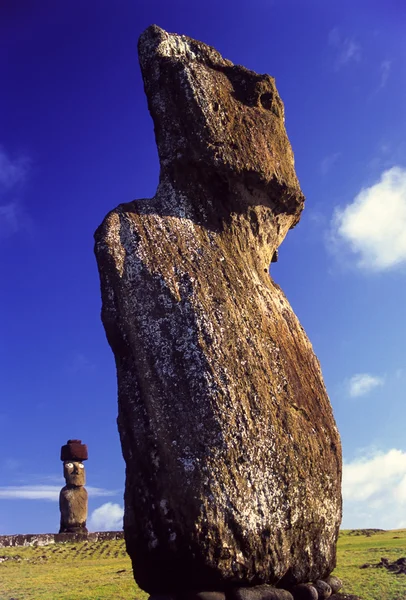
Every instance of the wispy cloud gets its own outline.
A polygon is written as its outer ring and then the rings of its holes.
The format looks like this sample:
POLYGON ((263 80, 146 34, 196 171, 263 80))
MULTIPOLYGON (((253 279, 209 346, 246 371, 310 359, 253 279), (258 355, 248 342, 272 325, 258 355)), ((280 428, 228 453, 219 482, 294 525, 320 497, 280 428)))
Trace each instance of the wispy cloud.
POLYGON ((72 374, 76 374, 81 372, 92 371, 95 369, 94 363, 90 360, 82 353, 76 353, 71 360, 67 365, 66 369, 68 373, 72 374))
POLYGON ((4 189, 9 189, 23 183, 26 178, 30 163, 29 159, 24 156, 20 156, 13 160, 9 157, 2 146, 0 146, 0 186, 4 189))
POLYGON ((2 462, 2 464, 3 468, 9 471, 13 471, 17 470, 22 466, 22 462, 19 460, 12 458, 5 458, 2 462))
POLYGON ((123 527, 123 516, 124 512, 123 507, 118 504, 109 502, 102 505, 93 511, 90 517, 88 524, 90 530, 99 531, 110 531, 121 530, 123 527))
POLYGON ((406 452, 398 449, 391 449, 386 452, 375 452, 349 462, 344 462, 343 469, 343 489, 344 509, 343 528, 352 528, 375 527, 389 529, 406 527, 406 452))
POLYGON ((388 60, 385 60, 381 62, 380 67, 380 82, 379 89, 381 89, 385 87, 389 77, 392 64, 392 61, 388 60))
MULTIPOLYGON (((371 150, 372 153, 370 159, 365 164, 370 176, 377 180, 381 177, 384 172, 390 170, 395 165, 403 165, 406 154, 406 141, 395 142, 385 139, 378 143, 371 150)), ((374 93, 378 93, 380 88, 377 88, 374 93)))
POLYGON ((343 209, 336 209, 331 223, 332 241, 354 254, 359 268, 375 272, 384 271, 406 264, 406 168, 393 167, 382 173, 379 181, 369 187, 361 189, 352 202, 343 209))
POLYGON ((22 230, 31 229, 31 221, 20 200, 17 196, 21 191, 22 186, 26 180, 30 165, 29 159, 24 156, 20 156, 12 160, 0 145, 0 237, 6 237, 14 234, 22 230))
POLYGON ((346 37, 342 35, 338 28, 335 28, 330 31, 328 38, 329 44, 335 51, 335 67, 338 69, 350 63, 358 63, 361 59, 361 46, 354 38, 346 37))
POLYGON ((317 209, 317 208, 313 207, 308 210, 307 217, 309 223, 315 228, 324 229, 328 223, 328 218, 322 211, 317 209))
POLYGON ((10 235, 14 234, 23 229, 26 229, 29 225, 30 220, 28 218, 20 202, 14 200, 8 203, 0 204, 0 236, 10 235))
POLYGON ((43 485, 50 486, 51 484, 59 486, 59 489, 65 485, 65 481, 62 475, 53 474, 47 475, 32 473, 25 473, 24 476, 19 475, 18 477, 13 477, 13 485, 22 484, 17 487, 25 486, 32 487, 37 487, 37 485, 43 485))
POLYGON ((399 380, 399 379, 403 379, 403 378, 405 374, 405 369, 401 367, 399 368, 397 368, 395 372, 395 378, 399 380))
MULTIPOLYGON (((41 485, 31 485, 9 486, 0 487, 0 499, 15 499, 38 500, 58 501, 61 488, 61 486, 39 484, 41 485)), ((119 492, 101 488, 86 486, 86 488, 90 497, 97 497, 114 496, 119 492)))
POLYGON ((320 170, 322 175, 327 175, 341 156, 341 152, 337 152, 329 155, 324 158, 323 159, 320 164, 320 170))
POLYGON ((381 377, 372 375, 368 373, 362 373, 353 375, 348 383, 348 390, 350 397, 358 397, 366 395, 376 388, 384 385, 384 379, 381 377))

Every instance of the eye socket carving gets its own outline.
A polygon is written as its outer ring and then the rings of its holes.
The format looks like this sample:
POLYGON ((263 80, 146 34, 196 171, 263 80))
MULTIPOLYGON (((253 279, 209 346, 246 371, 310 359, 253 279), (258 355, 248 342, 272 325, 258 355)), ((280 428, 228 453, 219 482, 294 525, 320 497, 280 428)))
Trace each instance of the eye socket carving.
POLYGON ((65 466, 68 468, 73 468, 73 463, 69 462, 70 463, 66 463, 65 466))
POLYGON ((272 108, 273 100, 273 94, 268 92, 261 94, 260 98, 260 102, 263 108, 270 110, 272 108))
POLYGON ((80 469, 84 469, 84 465, 80 463, 79 466, 80 469))

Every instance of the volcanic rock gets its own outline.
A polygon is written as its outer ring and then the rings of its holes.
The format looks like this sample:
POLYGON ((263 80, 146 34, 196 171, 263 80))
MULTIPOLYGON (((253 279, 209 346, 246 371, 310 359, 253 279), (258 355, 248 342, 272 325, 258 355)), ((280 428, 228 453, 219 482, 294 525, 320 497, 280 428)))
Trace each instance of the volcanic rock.
POLYGON ((308 583, 302 583, 293 587, 291 590, 292 595, 294 600, 318 600, 319 598, 318 592, 314 586, 308 583))
POLYGON ((220 591, 202 591, 198 592, 192 592, 181 594, 177 596, 176 600, 226 600, 225 593, 220 591))
POLYGON ((228 596, 228 600, 294 600, 292 595, 289 591, 277 588, 264 584, 265 585, 254 586, 249 588, 243 587, 235 588, 228 596))
POLYGON ((332 594, 332 588, 325 582, 321 580, 317 580, 316 582, 312 583, 312 584, 316 590, 318 595, 318 600, 327 600, 332 594))
POLYGON ((317 359, 304 331, 280 288, 269 275, 269 263, 289 230, 297 223, 305 201, 295 174, 293 154, 284 128, 284 108, 271 76, 257 74, 222 58, 215 49, 185 36, 172 35, 153 25, 139 39, 139 56, 149 108, 153 118, 161 168, 159 186, 154 198, 121 204, 107 216, 95 234, 95 249, 101 281, 103 325, 116 360, 119 404, 118 425, 126 468, 124 531, 137 583, 150 593, 164 594, 200 589, 224 590, 229 587, 288 581, 290 585, 326 577, 335 568, 336 542, 341 516, 341 444, 317 359))
POLYGON ((379 563, 365 563, 360 566, 361 569, 372 568, 384 568, 393 573, 397 575, 400 574, 406 574, 406 557, 402 557, 398 559, 391 563, 388 558, 382 557, 379 563))
POLYGON ((335 576, 330 575, 325 581, 330 587, 332 591, 333 594, 337 594, 340 589, 341 589, 343 585, 341 579, 335 576))
POLYGON ((74 439, 76 440, 68 440, 67 444, 61 447, 61 461, 83 461, 88 459, 88 450, 86 444, 82 444, 81 440, 74 439))
POLYGON ((84 487, 85 483, 85 468, 82 461, 74 460, 66 456, 76 456, 81 455, 87 458, 87 447, 81 444, 80 440, 69 440, 67 445, 63 446, 61 452, 61 457, 65 457, 64 459, 63 468, 66 485, 61 489, 59 499, 59 504, 61 516, 59 533, 87 533, 86 523, 88 508, 88 495, 87 491, 84 487))

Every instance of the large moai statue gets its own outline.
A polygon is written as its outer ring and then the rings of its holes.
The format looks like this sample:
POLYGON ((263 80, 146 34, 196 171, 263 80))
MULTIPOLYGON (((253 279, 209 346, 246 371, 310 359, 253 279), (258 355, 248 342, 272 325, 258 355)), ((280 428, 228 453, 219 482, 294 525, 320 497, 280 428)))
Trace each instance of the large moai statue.
POLYGON ((109 213, 95 234, 95 249, 101 281, 103 325, 116 362, 118 381, 118 425, 126 468, 124 532, 137 583, 151 593, 173 593, 191 590, 226 590, 266 583, 286 587, 327 577, 335 567, 337 535, 341 519, 341 449, 340 440, 318 362, 307 336, 282 291, 269 274, 269 264, 289 230, 298 223, 305 202, 295 172, 293 155, 284 127, 284 108, 272 77, 255 73, 224 59, 215 49, 185 36, 173 35, 153 25, 140 36, 139 55, 149 109, 153 119, 161 169, 156 197, 122 204, 109 213))
POLYGON ((85 468, 83 462, 88 459, 88 453, 87 446, 80 441, 71 439, 61 449, 61 457, 66 485, 61 489, 59 503, 61 516, 59 533, 87 533, 86 523, 88 510, 88 493, 84 486, 86 482, 85 475, 85 468))

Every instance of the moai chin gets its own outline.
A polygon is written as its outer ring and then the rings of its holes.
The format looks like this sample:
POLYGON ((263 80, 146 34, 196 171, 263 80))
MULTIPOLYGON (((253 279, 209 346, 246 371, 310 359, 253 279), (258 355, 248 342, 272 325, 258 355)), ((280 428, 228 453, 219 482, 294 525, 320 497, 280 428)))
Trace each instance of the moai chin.
POLYGON ((61 515, 60 528, 59 533, 87 533, 86 523, 88 508, 88 493, 84 486, 86 482, 85 471, 83 461, 88 459, 88 455, 87 446, 80 441, 71 439, 61 449, 61 457, 64 467, 64 474, 66 485, 61 489, 59 503, 61 515))

